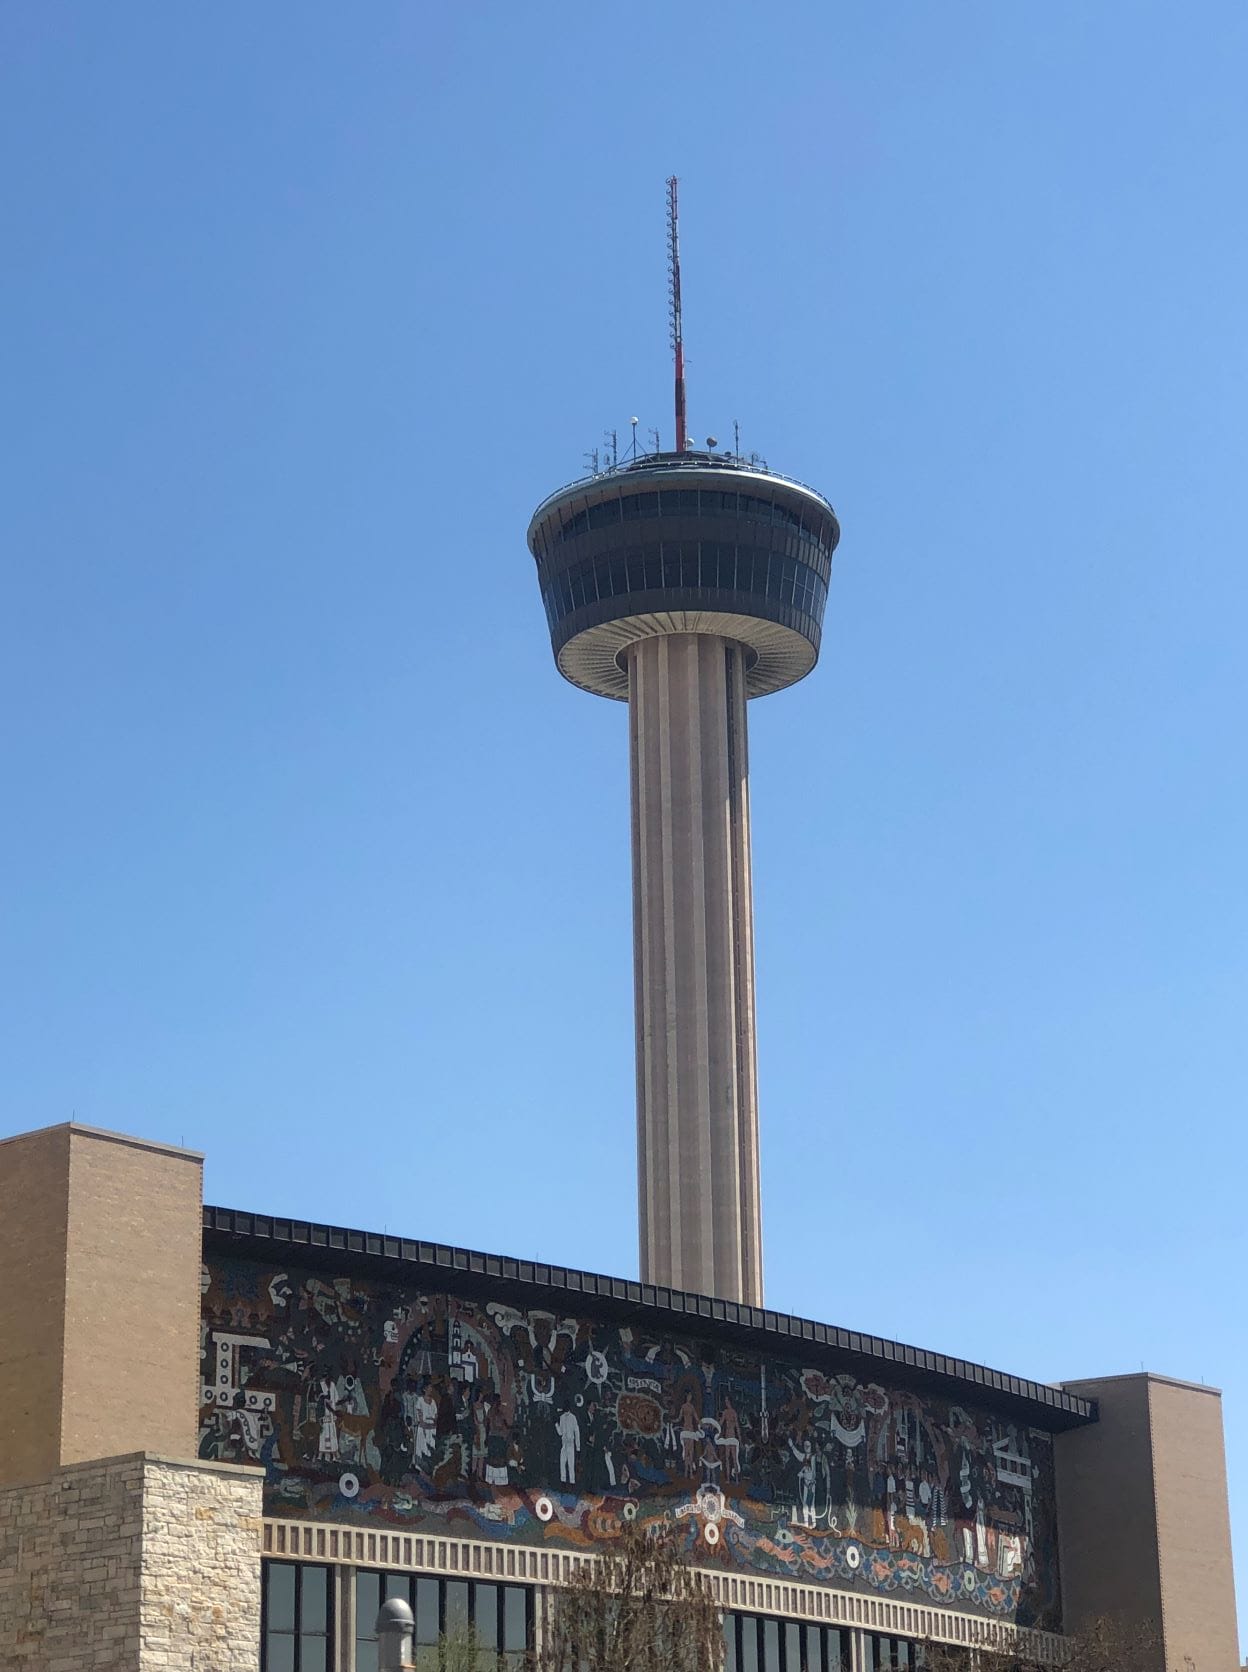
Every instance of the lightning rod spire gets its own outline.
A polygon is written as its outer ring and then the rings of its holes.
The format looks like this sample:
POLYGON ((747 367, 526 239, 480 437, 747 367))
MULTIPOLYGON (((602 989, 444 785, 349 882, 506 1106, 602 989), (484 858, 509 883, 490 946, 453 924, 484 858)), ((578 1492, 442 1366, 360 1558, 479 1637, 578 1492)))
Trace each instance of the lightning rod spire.
POLYGON ((681 289, 678 220, 678 179, 674 176, 667 179, 668 206, 669 308, 671 335, 675 373, 675 413, 676 451, 682 454, 686 448, 686 407, 681 302, 681 289))

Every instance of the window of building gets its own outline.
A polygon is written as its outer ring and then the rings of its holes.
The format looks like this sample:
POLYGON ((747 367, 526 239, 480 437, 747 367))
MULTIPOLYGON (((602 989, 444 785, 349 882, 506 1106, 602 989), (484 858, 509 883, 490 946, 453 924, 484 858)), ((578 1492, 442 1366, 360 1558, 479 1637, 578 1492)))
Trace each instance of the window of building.
POLYGON ((876 1634, 864 1635, 861 1662, 862 1672, 920 1672, 927 1663, 922 1644, 907 1639, 876 1634))
MULTIPOLYGON (((397 1597, 409 1603, 415 1620, 416 1665, 423 1672, 439 1672, 439 1639, 456 1639, 467 1652, 475 1651, 476 1672, 521 1672, 532 1641, 532 1592, 528 1587, 359 1570, 355 1574, 355 1672, 378 1672, 376 1621, 381 1602, 397 1597)), ((453 1657, 457 1672, 466 1664, 462 1655, 453 1657)))
POLYGON ((543 595, 551 630, 573 611, 645 591, 687 589, 732 591, 801 612, 817 623, 822 617, 827 591, 826 577, 796 556, 761 548, 735 547, 722 541, 668 541, 583 561, 543 580, 543 595))
POLYGON ((591 529, 603 527, 621 520, 620 502, 617 498, 603 502, 590 508, 588 516, 588 525, 591 529))
POLYGON ((724 1621, 726 1647, 725 1672, 851 1672, 850 1632, 841 1628, 810 1625, 747 1614, 725 1613, 724 1621))
POLYGON ((322 1565, 265 1561, 262 1579, 262 1672, 333 1672, 330 1569, 322 1565))

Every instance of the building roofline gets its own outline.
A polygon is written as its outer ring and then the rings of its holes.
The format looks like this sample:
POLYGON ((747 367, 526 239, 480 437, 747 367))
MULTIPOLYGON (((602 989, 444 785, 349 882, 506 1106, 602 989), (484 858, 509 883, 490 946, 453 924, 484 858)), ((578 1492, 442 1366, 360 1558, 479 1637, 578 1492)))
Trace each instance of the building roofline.
POLYGON ((818 502, 840 530, 839 520, 830 500, 819 490, 800 480, 746 459, 691 451, 685 454, 650 454, 627 460, 566 483, 546 496, 531 516, 526 537, 531 545, 533 531, 554 504, 567 496, 577 494, 608 498, 611 491, 632 485, 641 492, 648 477, 670 479, 680 473, 731 475, 734 479, 753 481, 759 488, 786 489, 818 502))
POLYGON ((50 1138, 51 1134, 66 1133, 71 1137, 82 1136, 159 1154, 163 1154, 202 1163, 205 1158, 203 1152, 160 1141, 146 1139, 108 1129, 100 1128, 74 1120, 70 1120, 23 1132, 0 1137, 0 1146, 31 1140, 50 1138))
POLYGON ((760 1350, 791 1353, 799 1347, 807 1357, 834 1358, 840 1366, 928 1391, 1012 1407, 1038 1427, 1057 1431, 1097 1420, 1096 1401, 1055 1386, 1013 1376, 969 1361, 777 1311, 544 1262, 518 1259, 444 1244, 214 1206, 203 1207, 204 1238, 211 1248, 265 1258, 288 1259, 287 1250, 297 1250, 303 1264, 356 1270, 394 1279, 409 1276, 422 1284, 453 1279, 456 1289, 515 1295, 536 1304, 567 1306, 573 1296, 585 1296, 621 1316, 645 1320, 655 1328, 695 1327, 706 1339, 745 1338, 760 1350))
POLYGON ((1118 1383, 1147 1381, 1220 1398, 1223 1390, 1217 1386, 1175 1377, 1167 1374, 1149 1370, 1135 1372, 1123 1372, 1102 1376, 1065 1379, 1060 1385, 1065 1389, 1075 1391, 1087 1388, 1093 1390, 1100 1386, 1118 1383))

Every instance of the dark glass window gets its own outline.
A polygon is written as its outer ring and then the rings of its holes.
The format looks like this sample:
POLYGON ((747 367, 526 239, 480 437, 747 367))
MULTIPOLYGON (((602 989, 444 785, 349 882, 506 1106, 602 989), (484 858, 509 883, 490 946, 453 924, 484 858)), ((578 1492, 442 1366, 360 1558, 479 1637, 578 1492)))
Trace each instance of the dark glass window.
POLYGON ((356 1572, 355 1581, 356 1637, 355 1672, 378 1672, 378 1642, 375 1630, 375 1624, 382 1600, 381 1575, 370 1572, 356 1572))
POLYGON ((530 1594, 524 1587, 508 1586, 503 1589, 503 1647, 510 1654, 523 1653, 527 1648, 530 1639, 529 1618, 529 1602, 530 1594))
POLYGON ((322 1565, 275 1562, 264 1563, 262 1586, 262 1617, 261 1672, 332 1672, 331 1594, 329 1569, 322 1565))
POLYGON ((425 1672, 438 1672, 440 1637, 468 1637, 475 1643, 477 1672, 521 1672, 532 1640, 530 1594, 526 1587, 485 1582, 472 1582, 357 1570, 355 1577, 356 1615, 356 1672, 377 1672, 376 1618, 381 1601, 397 1596, 408 1602, 416 1620, 417 1665, 425 1672))
POLYGON ((473 1633, 476 1645, 476 1672, 495 1672, 500 1648, 500 1610, 497 1586, 477 1582, 474 1586, 473 1617, 473 1633))
POLYGON ((443 1627, 444 1633, 451 1636, 463 1634, 468 1630, 470 1624, 469 1607, 469 1586, 467 1581, 444 1581, 443 1627))
POLYGON ((597 528, 620 522, 620 502, 613 498, 591 508, 588 517, 588 527, 597 528))
POLYGON ((639 515, 643 518, 650 518, 659 516, 659 495, 654 492, 641 494, 636 497, 639 508, 639 515))
POLYGON ((740 1672, 758 1672, 759 1664, 759 1634, 760 1622, 755 1616, 743 1616, 741 1620, 741 1637, 740 1672))
POLYGON ((786 1622, 784 1626, 784 1656, 785 1672, 802 1672, 801 1636, 802 1628, 797 1622, 786 1622))
POLYGON ((441 1632, 441 1581, 422 1577, 415 1581, 415 1601, 412 1605, 416 1623, 415 1641, 420 1644, 435 1644, 441 1632))
POLYGON ((923 1667, 925 1660, 921 1644, 902 1638, 871 1633, 863 1639, 864 1652, 863 1663, 864 1672, 916 1672, 923 1667))
POLYGON ((746 1614, 726 1613, 724 1617, 726 1655, 724 1672, 852 1672, 851 1632, 839 1628, 809 1625, 746 1614))
POLYGON ((686 540, 657 543, 578 563, 571 569, 544 579, 543 597, 552 631, 573 611, 636 593, 666 589, 734 591, 767 601, 778 609, 799 612, 816 622, 822 619, 828 585, 822 571, 794 556, 753 546, 735 547, 727 542, 686 540))
MULTIPOLYGON (((805 1672, 824 1672, 824 1629, 817 1626, 808 1625, 804 1628, 805 1634, 805 1672)), ((828 1672, 840 1672, 834 1665, 828 1672)))

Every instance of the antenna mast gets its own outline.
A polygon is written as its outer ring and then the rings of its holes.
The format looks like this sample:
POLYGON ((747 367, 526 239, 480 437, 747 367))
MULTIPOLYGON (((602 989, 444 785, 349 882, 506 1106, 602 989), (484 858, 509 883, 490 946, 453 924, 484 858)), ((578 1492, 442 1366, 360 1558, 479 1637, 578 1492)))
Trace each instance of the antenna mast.
POLYGON ((667 179, 668 204, 669 308, 672 346, 675 370, 675 412, 676 452, 683 453, 686 448, 686 412, 681 303, 681 290, 678 224, 678 179, 674 176, 667 179))

